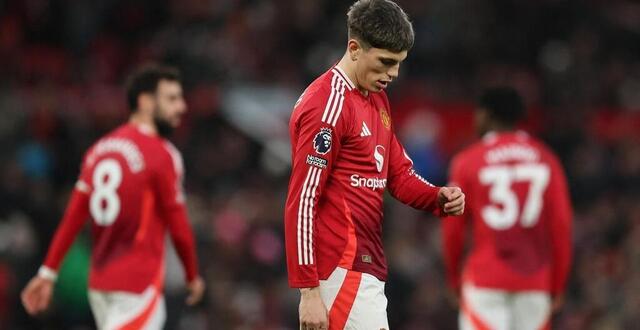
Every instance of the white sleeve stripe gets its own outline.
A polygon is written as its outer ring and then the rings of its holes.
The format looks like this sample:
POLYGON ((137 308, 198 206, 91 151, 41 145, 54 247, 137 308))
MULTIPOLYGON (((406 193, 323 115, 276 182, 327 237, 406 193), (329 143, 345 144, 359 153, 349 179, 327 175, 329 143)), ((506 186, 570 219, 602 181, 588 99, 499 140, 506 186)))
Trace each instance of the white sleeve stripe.
MULTIPOLYGON (((306 198, 307 200, 305 204, 307 208, 306 212, 307 216, 304 222, 307 224, 305 228, 305 232, 306 236, 303 237, 303 242, 304 244, 303 249, 305 253, 304 259, 306 264, 312 264, 313 257, 311 257, 312 251, 309 245, 310 239, 312 235, 312 231, 311 230, 313 226, 312 221, 313 223, 313 196, 315 193, 316 186, 312 184, 309 188, 306 198)), ((316 168, 311 178, 311 183, 315 182, 320 175, 321 169, 316 168)))
POLYGON ((335 125, 342 110, 342 106, 344 101, 344 92, 348 87, 348 83, 335 69, 331 84, 331 93, 327 102, 322 118, 322 122, 335 126, 335 125))
POLYGON ((337 90, 335 86, 337 80, 337 76, 335 74, 332 79, 331 86, 331 92, 326 104, 322 119, 322 122, 326 122, 326 119, 331 107, 331 105, 335 96, 335 94, 337 90))
POLYGON ((337 123, 337 121, 342 111, 344 100, 344 95, 345 85, 343 85, 341 91, 339 103, 337 112, 335 117, 333 118, 332 125, 334 128, 337 123))
MULTIPOLYGON (((338 91, 338 97, 333 101, 335 101, 332 107, 331 108, 331 113, 330 113, 328 118, 327 119, 327 124, 333 123, 335 118, 334 115, 336 114, 336 110, 342 105, 342 100, 344 100, 344 90, 346 87, 344 81, 340 80, 337 87, 338 91)), ((336 125, 331 125, 334 126, 336 125)))
MULTIPOLYGON (((307 188, 304 193, 304 200, 302 201, 303 205, 303 215, 302 213, 303 219, 302 237, 303 243, 303 264, 309 264, 308 251, 308 244, 307 242, 309 233, 308 232, 309 216, 308 211, 309 213, 309 198, 311 187, 311 183, 307 188)), ((316 173, 317 168, 313 168, 311 171, 310 183, 314 182, 314 177, 316 173)))
POLYGON ((350 90, 356 87, 355 86, 346 74, 340 67, 336 66, 333 71, 339 74, 341 77, 347 84, 350 90))
POLYGON ((318 169, 316 177, 313 186, 311 194, 311 201, 309 215, 310 213, 309 238, 309 256, 310 264, 314 264, 313 253, 314 255, 313 248, 313 208, 314 204, 313 202, 315 198, 316 190, 318 186, 321 175, 322 169, 318 169))
POLYGON ((321 169, 314 167, 310 167, 302 190, 298 215, 298 249, 299 253, 298 258, 299 265, 308 265, 314 263, 313 254, 313 212, 316 190, 318 186, 322 171, 321 169))
POLYGON ((338 96, 337 100, 336 98, 336 103, 331 111, 331 116, 330 114, 328 119, 327 117, 327 123, 331 123, 336 122, 333 120, 338 118, 339 117, 333 115, 336 115, 338 111, 337 111, 341 106, 342 108, 342 102, 344 99, 344 91, 347 86, 345 85, 344 81, 340 80, 340 82, 339 86, 340 90, 338 96))
POLYGON ((302 228, 302 217, 303 203, 305 199, 305 194, 309 180, 311 176, 312 171, 315 167, 309 167, 309 170, 305 180, 303 186, 300 197, 299 204, 298 218, 297 227, 297 240, 298 258, 299 264, 303 264, 302 243, 302 236, 301 232, 302 228))
POLYGON ((334 101, 331 108, 331 111, 326 121, 326 123, 331 123, 337 108, 339 105, 341 101, 340 101, 343 96, 344 88, 345 86, 343 81, 339 80, 337 85, 335 88, 337 92, 338 93, 334 99, 334 101))

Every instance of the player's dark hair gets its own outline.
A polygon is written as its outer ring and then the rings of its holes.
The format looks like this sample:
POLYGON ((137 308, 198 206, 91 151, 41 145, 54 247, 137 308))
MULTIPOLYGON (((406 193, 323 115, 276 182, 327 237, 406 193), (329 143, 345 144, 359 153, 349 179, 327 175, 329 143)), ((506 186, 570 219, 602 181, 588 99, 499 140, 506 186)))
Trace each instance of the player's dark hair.
POLYGON ((492 120, 499 122, 500 124, 512 126, 522 119, 526 116, 526 111, 523 100, 517 91, 510 87, 496 87, 485 90, 478 100, 479 107, 486 110, 492 120))
POLYGON ((126 87, 127 99, 128 105, 131 111, 136 111, 138 107, 138 97, 144 93, 155 93, 158 87, 158 83, 162 80, 174 81, 181 82, 181 78, 179 70, 173 67, 165 66, 153 63, 154 64, 146 64, 135 71, 129 76, 125 85, 126 87))
POLYGON ((403 11, 399 5, 389 0, 359 0, 352 5, 347 14, 348 30, 349 38, 353 38, 365 43, 365 47, 367 46, 384 49, 395 52, 407 51, 411 49, 414 43, 414 33, 412 25, 407 14, 403 11))

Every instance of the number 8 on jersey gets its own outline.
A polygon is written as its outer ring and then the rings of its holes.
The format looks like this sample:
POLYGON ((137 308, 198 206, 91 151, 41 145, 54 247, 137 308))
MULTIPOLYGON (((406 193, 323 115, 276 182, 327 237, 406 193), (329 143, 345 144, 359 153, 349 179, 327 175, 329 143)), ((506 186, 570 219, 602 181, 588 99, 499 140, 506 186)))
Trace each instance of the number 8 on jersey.
POLYGON ((122 169, 119 163, 115 159, 107 158, 100 161, 96 166, 92 176, 93 190, 90 199, 90 212, 97 225, 104 226, 112 225, 116 219, 120 211, 120 200, 117 191, 122 181, 122 169))

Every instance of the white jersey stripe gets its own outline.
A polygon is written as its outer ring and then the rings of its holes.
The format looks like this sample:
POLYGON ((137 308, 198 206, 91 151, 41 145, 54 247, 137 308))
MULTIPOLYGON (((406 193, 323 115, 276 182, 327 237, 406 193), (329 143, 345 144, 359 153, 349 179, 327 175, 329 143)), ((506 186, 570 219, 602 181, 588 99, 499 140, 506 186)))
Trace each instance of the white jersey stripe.
POLYGON ((333 101, 334 101, 331 107, 331 111, 326 121, 326 123, 331 123, 337 107, 339 106, 340 102, 340 100, 343 96, 345 85, 344 81, 340 79, 338 79, 338 81, 335 87, 337 93, 336 96, 333 101))
POLYGON ((341 90, 338 108, 337 112, 332 122, 332 126, 335 126, 340 115, 343 107, 345 97, 344 96, 344 92, 346 85, 343 85, 341 90))
MULTIPOLYGON (((303 256, 303 264, 309 264, 308 251, 308 238, 309 232, 308 234, 309 212, 309 198, 311 190, 312 185, 311 184, 307 186, 307 187, 304 193, 304 200, 302 201, 303 205, 303 209, 302 218, 303 216, 302 224, 303 222, 302 231, 303 256)), ((318 168, 314 167, 311 170, 311 175, 309 183, 313 182, 318 168)))
POLYGON ((337 79, 337 75, 334 75, 332 79, 331 86, 331 92, 326 105, 325 108, 322 119, 322 122, 327 122, 327 115, 328 115, 335 96, 335 94, 337 90, 335 87, 337 79))
POLYGON ((303 203, 305 199, 305 192, 310 179, 313 168, 314 167, 310 167, 308 173, 304 182, 302 190, 300 195, 299 206, 298 216, 297 231, 297 237, 298 259, 300 265, 304 264, 303 263, 302 244, 302 217, 303 203))
POLYGON ((316 185, 314 183, 320 175, 321 169, 314 167, 309 181, 310 185, 307 189, 305 198, 303 214, 303 260, 304 264, 311 264, 311 252, 309 248, 309 240, 313 233, 309 230, 312 226, 313 217, 312 213, 314 200, 312 194, 315 194, 316 185))
POLYGON ((316 177, 314 182, 313 180, 313 186, 311 192, 311 200, 309 213, 310 217, 309 222, 309 258, 310 264, 314 264, 313 253, 313 218, 314 220, 313 211, 314 204, 313 202, 315 198, 316 190, 319 184, 320 178, 322 173, 322 169, 318 169, 316 177))
POLYGON ((350 82, 344 78, 340 71, 333 69, 332 71, 333 75, 331 85, 331 92, 326 104, 324 112, 321 120, 325 123, 335 126, 337 122, 339 116, 341 112, 344 101, 344 93, 345 89, 352 89, 349 87, 350 82))
POLYGON ((336 66, 334 69, 334 71, 338 72, 343 80, 346 82, 350 90, 356 87, 346 74, 340 67, 336 66))
POLYGON ((329 119, 327 122, 331 124, 331 126, 336 126, 336 122, 338 121, 338 116, 340 116, 340 112, 342 111, 342 104, 344 101, 344 91, 346 87, 347 89, 347 84, 342 80, 340 80, 340 90, 338 95, 338 99, 336 100, 336 104, 331 111, 331 116, 330 114, 329 119))

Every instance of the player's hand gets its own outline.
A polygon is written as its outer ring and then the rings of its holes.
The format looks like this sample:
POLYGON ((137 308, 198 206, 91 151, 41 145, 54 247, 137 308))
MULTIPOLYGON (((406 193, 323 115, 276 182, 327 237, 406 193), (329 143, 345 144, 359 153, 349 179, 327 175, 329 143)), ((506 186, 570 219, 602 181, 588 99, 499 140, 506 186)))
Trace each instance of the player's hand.
POLYGON ((187 284, 187 289, 189 293, 188 297, 186 299, 186 305, 193 306, 201 301, 203 297, 205 290, 205 283, 203 279, 199 276, 187 284))
POLYGON ((329 326, 328 314, 327 309, 320 296, 319 287, 309 288, 301 289, 301 299, 299 307, 299 314, 301 330, 327 330, 329 326))
POLYGON ((441 187, 438 193, 438 200, 441 210, 447 215, 452 216, 456 216, 464 214, 465 202, 465 195, 460 188, 456 187, 441 187))
POLYGON ((21 294, 21 299, 24 307, 29 314, 33 316, 46 310, 50 303, 52 296, 54 284, 52 280, 43 278, 35 275, 23 290, 21 294))

